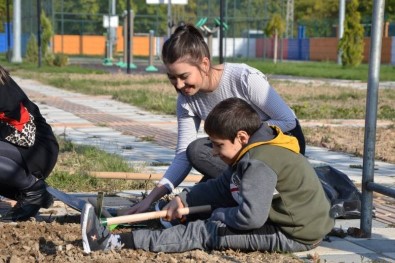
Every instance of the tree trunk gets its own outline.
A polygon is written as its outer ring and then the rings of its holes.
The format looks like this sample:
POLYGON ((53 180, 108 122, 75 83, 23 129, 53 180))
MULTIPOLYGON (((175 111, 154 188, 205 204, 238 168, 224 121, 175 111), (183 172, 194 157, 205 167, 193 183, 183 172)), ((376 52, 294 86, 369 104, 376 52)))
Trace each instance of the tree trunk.
POLYGON ((276 63, 277 61, 277 56, 278 40, 278 36, 277 29, 275 30, 274 41, 274 47, 273 62, 276 63))

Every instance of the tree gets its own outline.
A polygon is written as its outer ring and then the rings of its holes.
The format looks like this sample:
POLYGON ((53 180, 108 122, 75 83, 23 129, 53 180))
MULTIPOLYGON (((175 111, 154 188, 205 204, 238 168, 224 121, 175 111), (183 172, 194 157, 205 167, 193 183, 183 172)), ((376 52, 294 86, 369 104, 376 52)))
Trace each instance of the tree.
POLYGON ((42 45, 42 49, 41 47, 43 57, 45 57, 48 53, 48 49, 51 39, 53 35, 53 31, 51 22, 46 15, 45 12, 41 12, 40 22, 43 30, 42 31, 41 37, 42 45))
MULTIPOLYGON (((86 0, 82 1, 68 0, 64 0, 60 1, 53 1, 54 9, 57 14, 56 18, 59 24, 54 26, 56 28, 60 26, 61 18, 65 19, 63 27, 65 31, 62 33, 69 34, 96 34, 104 31, 102 24, 103 14, 99 14, 99 4, 102 4, 106 6, 106 10, 105 14, 108 14, 108 1, 86 0), (63 17, 59 15, 63 13, 63 17)), ((61 30, 57 29, 58 33, 61 30)))
POLYGON ((360 22, 361 20, 361 16, 358 10, 358 0, 351 0, 347 5, 346 9, 346 13, 344 33, 343 37, 340 40, 338 48, 341 50, 341 60, 343 66, 350 66, 354 67, 359 65, 362 61, 363 57, 364 43, 364 29, 360 22))
MULTIPOLYGON (((40 22, 42 27, 41 38, 41 54, 44 59, 48 65, 53 65, 54 55, 47 51, 53 34, 52 25, 50 21, 42 10, 40 18, 40 22)), ((35 63, 38 62, 38 47, 36 35, 32 34, 31 35, 28 41, 27 46, 25 58, 27 62, 35 63)))
POLYGON ((133 8, 134 12, 136 15, 134 23, 135 28, 135 32, 143 33, 147 33, 151 30, 154 30, 157 35, 166 35, 168 26, 167 9, 167 5, 163 4, 146 4, 146 0, 135 0, 133 8))
MULTIPOLYGON (((6 23, 7 14, 6 10, 7 12, 6 0, 0 0, 0 31, 1 33, 4 29, 4 27, 3 23, 6 23)), ((9 12, 11 17, 11 12, 12 12, 11 8, 11 4, 9 12)))
POLYGON ((387 16, 387 21, 391 22, 395 22, 395 0, 389 0, 385 1, 385 12, 387 16))
POLYGON ((324 1, 308 0, 299 0, 295 1, 294 12, 294 16, 295 24, 303 24, 306 28, 306 35, 309 37, 320 37, 324 36, 326 37, 333 36, 335 30, 333 26, 337 22, 338 18, 338 6, 339 0, 328 0, 324 1))
POLYGON ((277 61, 277 53, 278 39, 278 35, 282 35, 285 31, 286 24, 285 23, 284 19, 278 14, 274 14, 269 22, 266 27, 265 31, 266 35, 270 36, 270 37, 274 36, 274 47, 273 62, 276 63, 277 61))
POLYGON ((28 62, 33 63, 37 63, 38 59, 38 50, 37 39, 35 35, 33 34, 31 34, 27 44, 25 59, 28 62))

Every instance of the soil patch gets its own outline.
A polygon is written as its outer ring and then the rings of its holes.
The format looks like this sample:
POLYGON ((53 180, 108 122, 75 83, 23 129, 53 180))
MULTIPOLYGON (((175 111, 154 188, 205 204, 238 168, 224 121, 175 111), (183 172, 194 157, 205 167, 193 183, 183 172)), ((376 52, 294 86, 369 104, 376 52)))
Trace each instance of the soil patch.
MULTIPOLYGON (((300 262, 302 261, 287 254, 253 252, 249 253, 244 253, 237 251, 230 250, 224 251, 209 251, 207 252, 198 250, 181 253, 154 253, 138 250, 124 249, 120 251, 98 251, 88 254, 84 253, 82 248, 81 233, 78 215, 67 222, 45 222, 31 221, 15 223, 0 223, 0 229, 2 242, 0 242, 0 262, 10 262, 14 263, 31 262, 94 262, 98 263, 119 262, 204 262, 300 262)), ((131 229, 122 229, 116 231, 131 231, 131 229)))

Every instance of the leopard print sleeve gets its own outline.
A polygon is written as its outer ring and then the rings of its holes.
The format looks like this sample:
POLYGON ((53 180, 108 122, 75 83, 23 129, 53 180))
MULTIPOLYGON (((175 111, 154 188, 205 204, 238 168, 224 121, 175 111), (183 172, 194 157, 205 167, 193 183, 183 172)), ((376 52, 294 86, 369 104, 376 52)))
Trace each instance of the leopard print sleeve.
POLYGON ((21 105, 21 110, 22 116, 20 121, 13 120, 6 117, 0 114, 0 140, 7 141, 17 146, 26 147, 30 147, 34 145, 36 136, 36 126, 34 120, 34 116, 28 112, 26 108, 21 105))
POLYGON ((23 125, 23 129, 20 131, 16 129, 9 124, 6 125, 8 125, 12 128, 13 132, 7 136, 6 135, 5 140, 15 145, 25 147, 29 147, 33 146, 35 141, 36 127, 34 122, 34 118, 30 113, 30 119, 28 122, 23 125))

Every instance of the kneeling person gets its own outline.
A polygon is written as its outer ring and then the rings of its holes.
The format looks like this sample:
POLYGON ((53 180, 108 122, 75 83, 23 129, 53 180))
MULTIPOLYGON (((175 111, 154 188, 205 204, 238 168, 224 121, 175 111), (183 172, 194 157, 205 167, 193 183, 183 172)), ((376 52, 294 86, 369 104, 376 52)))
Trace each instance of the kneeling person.
POLYGON ((101 226, 91 205, 85 206, 81 217, 83 245, 86 252, 93 250, 119 248, 141 249, 154 252, 181 252, 195 249, 210 250, 221 250, 230 249, 246 251, 261 251, 294 252, 310 250, 315 247, 334 226, 334 219, 329 216, 330 206, 318 177, 306 158, 299 153, 297 138, 283 134, 279 128, 262 123, 257 113, 247 102, 236 98, 230 98, 219 103, 207 117, 204 128, 213 144, 213 154, 217 155, 229 165, 229 169, 220 177, 200 183, 178 195, 166 207, 168 220, 182 217, 177 212, 178 208, 206 205, 211 205, 213 210, 208 220, 197 220, 160 230, 140 230, 119 235, 110 234, 105 227, 101 226))
POLYGON ((25 93, 21 87, 16 83, 7 70, 0 65, 0 195, 12 200, 17 201, 16 205, 0 216, 0 222, 24 221, 36 216, 41 208, 49 208, 53 203, 53 197, 47 190, 46 180, 54 168, 57 161, 59 150, 59 146, 51 127, 43 116, 38 105, 33 102, 25 93))

